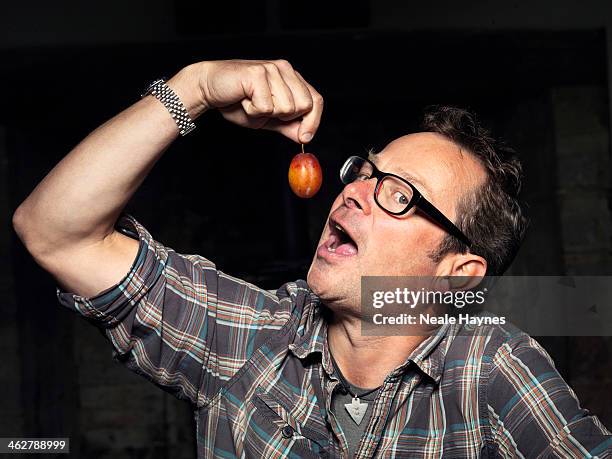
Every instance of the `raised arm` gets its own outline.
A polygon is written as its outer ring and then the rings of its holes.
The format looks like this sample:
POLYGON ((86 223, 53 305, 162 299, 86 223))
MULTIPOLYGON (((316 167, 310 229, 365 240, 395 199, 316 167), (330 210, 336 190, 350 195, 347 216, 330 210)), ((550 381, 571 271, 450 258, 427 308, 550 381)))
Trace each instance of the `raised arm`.
MULTIPOLYGON (((144 98, 95 130, 58 163, 19 207, 13 217, 14 229, 37 262, 54 276, 64 288, 83 296, 92 296, 118 283, 128 271, 138 251, 138 242, 114 230, 114 225, 123 208, 165 150, 178 135, 178 128, 166 108, 152 96, 144 98)), ((166 83, 178 95, 194 120, 210 108, 218 108, 226 119, 245 127, 275 130, 297 142, 307 143, 317 130, 322 112, 322 97, 285 61, 232 61, 198 62, 185 68, 166 83)))

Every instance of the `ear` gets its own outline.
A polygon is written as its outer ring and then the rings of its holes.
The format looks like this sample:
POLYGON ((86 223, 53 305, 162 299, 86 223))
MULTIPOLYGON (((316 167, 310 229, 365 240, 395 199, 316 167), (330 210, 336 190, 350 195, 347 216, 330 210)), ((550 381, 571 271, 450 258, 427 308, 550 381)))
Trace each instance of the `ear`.
POLYGON ((453 278, 455 282, 451 282, 452 288, 469 289, 474 287, 479 284, 486 273, 487 269, 487 261, 482 257, 471 253, 459 254, 455 253, 453 254, 448 254, 438 265, 436 272, 436 276, 444 277, 453 278), (456 285, 457 281, 461 285, 456 285))

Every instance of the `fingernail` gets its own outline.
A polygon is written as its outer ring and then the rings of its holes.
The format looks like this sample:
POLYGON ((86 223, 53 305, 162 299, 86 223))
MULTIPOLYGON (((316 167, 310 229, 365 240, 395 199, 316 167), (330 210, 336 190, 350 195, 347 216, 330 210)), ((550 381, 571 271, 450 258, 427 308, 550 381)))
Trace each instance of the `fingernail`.
POLYGON ((309 142, 313 137, 311 133, 305 133, 303 134, 302 135, 302 140, 305 142, 309 142))

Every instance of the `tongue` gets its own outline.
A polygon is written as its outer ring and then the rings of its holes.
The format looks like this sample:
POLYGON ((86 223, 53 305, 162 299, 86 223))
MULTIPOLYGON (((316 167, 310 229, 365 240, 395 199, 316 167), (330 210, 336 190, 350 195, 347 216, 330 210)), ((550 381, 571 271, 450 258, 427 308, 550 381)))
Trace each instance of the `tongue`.
POLYGON ((357 253, 357 249, 355 245, 351 242, 346 242, 336 247, 335 252, 338 254, 348 256, 354 255, 357 253))

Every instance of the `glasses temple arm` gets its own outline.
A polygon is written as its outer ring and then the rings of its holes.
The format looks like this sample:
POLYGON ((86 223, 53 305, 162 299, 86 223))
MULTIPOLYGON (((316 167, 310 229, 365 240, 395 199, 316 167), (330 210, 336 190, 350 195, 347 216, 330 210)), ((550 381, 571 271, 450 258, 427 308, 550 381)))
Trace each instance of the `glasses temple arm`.
POLYGON ((468 246, 468 249, 471 245, 471 242, 463 232, 446 217, 434 206, 422 196, 421 196, 416 205, 428 215, 440 224, 452 235, 468 246))

